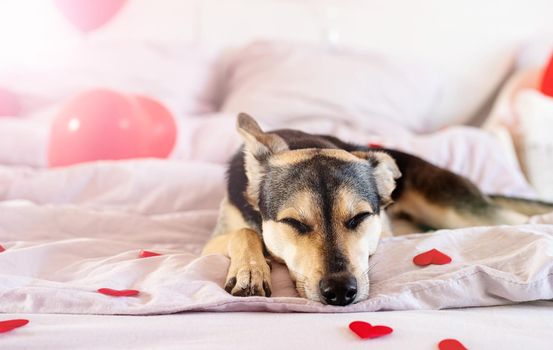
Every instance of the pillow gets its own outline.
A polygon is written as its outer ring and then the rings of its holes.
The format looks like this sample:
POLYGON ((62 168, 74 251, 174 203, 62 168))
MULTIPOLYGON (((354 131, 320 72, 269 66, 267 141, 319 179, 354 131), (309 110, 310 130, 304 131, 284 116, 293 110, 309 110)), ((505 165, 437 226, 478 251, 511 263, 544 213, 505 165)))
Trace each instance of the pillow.
POLYGON ((330 50, 312 46, 280 42, 256 42, 230 55, 226 63, 225 95, 222 110, 228 112, 248 112, 268 124, 275 126, 284 126, 291 121, 301 119, 332 119, 339 120, 369 132, 375 130, 385 130, 392 133, 398 128, 419 132, 433 131, 443 125, 439 117, 429 112, 438 98, 438 79, 429 69, 405 59, 396 59, 378 54, 343 50, 330 50))
POLYGON ((505 83, 494 102, 493 107, 482 126, 482 128, 492 134, 503 148, 505 154, 516 167, 520 167, 520 163, 522 156, 520 152, 520 146, 519 141, 521 137, 520 116, 517 115, 514 100, 520 90, 537 88, 542 73, 540 69, 526 69, 514 73, 505 83))
POLYGON ((532 68, 516 72, 507 82, 502 89, 487 120, 482 127, 495 136, 502 146, 505 153, 524 173, 527 179, 535 190, 537 196, 545 200, 553 201, 553 186, 549 180, 553 174, 553 143, 549 135, 553 127, 553 99, 542 94, 538 90, 543 72, 542 69, 532 68))
POLYGON ((177 116, 215 111, 215 101, 217 94, 214 80, 215 52, 198 47, 144 42, 143 41, 85 41, 76 45, 68 45, 63 49, 58 49, 42 52, 37 60, 32 65, 20 64, 16 66, 0 67, 0 85, 6 86, 22 95, 23 112, 29 115, 41 107, 55 103, 85 89, 101 87, 114 89, 118 91, 146 95, 161 101, 177 116))
POLYGON ((546 96, 535 90, 528 89, 519 92, 515 100, 515 106, 519 119, 521 132, 519 141, 521 154, 521 162, 529 181, 536 190, 540 197, 548 200, 553 201, 553 163, 553 139, 551 133, 553 129, 553 98, 546 96))
POLYGON ((529 39, 523 44, 517 56, 517 68, 522 69, 542 68, 547 63, 553 52, 553 32, 550 28, 549 32, 545 31, 540 31, 540 33, 529 39))

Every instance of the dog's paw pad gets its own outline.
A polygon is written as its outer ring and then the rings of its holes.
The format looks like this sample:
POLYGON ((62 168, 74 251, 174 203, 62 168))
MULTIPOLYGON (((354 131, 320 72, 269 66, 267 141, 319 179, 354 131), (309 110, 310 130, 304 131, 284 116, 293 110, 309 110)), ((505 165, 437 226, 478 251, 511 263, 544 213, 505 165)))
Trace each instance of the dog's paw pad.
POLYGON ((227 280, 227 281, 224 288, 228 293, 231 293, 236 284, 236 277, 232 277, 227 280))
POLYGON ((266 281, 264 281, 263 284, 263 289, 265 293, 266 298, 271 296, 271 289, 269 283, 266 281))
POLYGON ((231 265, 229 272, 229 276, 225 285, 225 290, 234 296, 263 296, 268 297, 271 295, 270 274, 270 267, 266 264, 248 264, 237 267, 231 265))

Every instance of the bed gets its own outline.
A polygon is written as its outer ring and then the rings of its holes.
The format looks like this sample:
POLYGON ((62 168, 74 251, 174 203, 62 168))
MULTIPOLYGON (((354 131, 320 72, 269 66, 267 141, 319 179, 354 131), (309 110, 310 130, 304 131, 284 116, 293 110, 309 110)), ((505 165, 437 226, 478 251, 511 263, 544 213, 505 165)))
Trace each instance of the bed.
MULTIPOLYGON (((102 348, 119 349, 180 349, 184 348, 227 349, 238 344, 247 349, 263 347, 272 349, 291 348, 365 348, 369 345, 384 349, 435 349, 439 340, 454 336, 463 341, 467 348, 489 348, 515 349, 524 346, 530 349, 550 349, 551 345, 549 338, 553 326, 550 315, 551 302, 544 301, 516 305, 458 310, 381 312, 362 315, 356 314, 317 314, 231 313, 187 313, 174 315, 138 317, 134 316, 56 315, 26 315, 34 323, 32 331, 21 329, 22 335, 18 337, 4 337, 3 346, 10 349, 40 348, 45 349, 98 349, 102 348), (373 340, 370 344, 360 341, 346 328, 350 321, 361 319, 372 320, 376 324, 386 324, 394 327, 394 338, 373 340)), ((8 314, 4 317, 22 317, 8 314)))
POLYGON ((464 57, 474 64, 475 70, 468 74, 457 59, 436 48, 447 41, 429 24, 418 27, 414 42, 397 43, 403 32, 391 28, 408 20, 407 10, 388 24, 378 19, 393 12, 398 0, 388 5, 351 1, 318 6, 303 1, 235 1, 232 6, 210 1, 169 1, 156 8, 149 2, 135 2, 84 44, 65 28, 57 27, 59 37, 69 38, 71 49, 47 48, 53 59, 34 63, 10 62, 10 69, 0 70, 0 85, 12 87, 22 98, 22 116, 0 120, 0 320, 27 318, 30 324, 0 336, 5 349, 79 349, 266 348, 351 348, 373 346, 383 349, 436 349, 441 339, 456 338, 468 349, 551 349, 553 325, 553 213, 532 217, 526 224, 512 227, 480 227, 385 238, 372 260, 370 300, 343 308, 322 305, 299 298, 284 266, 276 264, 273 270, 273 298, 233 298, 222 289, 229 260, 222 255, 199 256, 212 231, 225 190, 226 163, 241 143, 234 126, 236 113, 247 110, 266 128, 292 127, 310 132, 331 134, 353 142, 385 146, 407 151, 470 178, 485 192, 533 198, 538 194, 522 172, 517 156, 506 151, 489 118, 486 129, 474 127, 489 115, 485 107, 514 67, 517 45, 533 31, 544 27, 538 12, 548 9, 547 2, 536 1, 531 7, 509 0, 509 12, 481 6, 482 16, 464 37, 456 29, 479 3, 443 5, 434 0, 410 10, 439 15, 445 32, 460 39, 464 57), (155 97, 172 112, 178 127, 178 140, 168 159, 154 158, 88 162, 65 167, 49 167, 47 152, 52 122, 71 94, 96 87, 155 97), (455 263, 422 269, 412 264, 414 254, 436 247, 448 252, 455 263), (354 320, 393 327, 393 333, 381 338, 361 341, 347 326, 354 320), (166 19, 168 26, 146 30, 139 25, 144 13, 166 19), (97 292, 103 288, 138 291, 138 295, 118 298, 97 292), (260 31, 255 35, 238 17, 245 8, 260 31), (269 24, 285 18, 291 27, 281 32, 269 24), (488 30, 478 41, 462 41, 478 30, 488 30), (385 37, 371 35, 378 24, 391 33, 385 37), (485 14, 497 14, 499 21, 491 30, 485 14), (367 9, 373 24, 356 14, 360 8, 367 9), (508 29, 514 19, 521 23, 519 31, 508 29), (233 27, 225 38, 216 28, 233 27), (489 72, 489 79, 482 83, 482 72, 489 72), (73 79, 58 79, 63 74, 73 79))

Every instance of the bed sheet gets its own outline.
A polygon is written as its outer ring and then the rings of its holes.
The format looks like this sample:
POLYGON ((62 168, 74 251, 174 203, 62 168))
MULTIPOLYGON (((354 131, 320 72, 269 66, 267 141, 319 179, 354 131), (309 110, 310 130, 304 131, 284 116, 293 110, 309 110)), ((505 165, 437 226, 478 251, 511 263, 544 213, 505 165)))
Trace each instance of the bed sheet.
POLYGON ((154 160, 136 160, 84 164, 72 167, 40 170, 0 168, 1 193, 5 200, 0 203, 0 243, 5 249, 0 255, 0 312, 151 315, 188 311, 209 311, 338 312, 418 309, 437 309, 467 306, 484 306, 553 298, 553 214, 537 217, 527 225, 467 228, 383 239, 371 260, 371 287, 369 300, 344 307, 329 306, 299 298, 284 266, 273 264, 273 297, 234 298, 222 289, 229 261, 222 255, 198 256, 202 246, 209 238, 216 221, 218 204, 225 192, 225 166, 218 164, 154 160), (411 257, 433 248, 441 249, 452 257, 453 264, 420 268, 412 264, 411 257), (112 298, 96 292, 101 288, 140 290, 140 296, 129 298, 112 298), (142 259, 139 255, 141 249, 157 252, 163 255, 142 259))
MULTIPOLYGON (((218 116, 196 121, 189 133, 195 137, 184 138, 177 151, 183 153, 172 161, 140 160, 89 163, 66 168, 50 169, 4 166, 0 167, 0 238, 7 249, 3 256, 16 259, 2 260, 2 312, 24 312, 45 330, 67 329, 60 340, 44 334, 43 344, 62 344, 93 338, 84 334, 92 323, 107 335, 90 341, 128 344, 130 338, 144 348, 155 348, 155 340, 162 348, 180 347, 182 342, 190 341, 199 348, 217 348, 227 342, 248 339, 248 325, 264 325, 264 329, 246 345, 280 348, 288 339, 299 344, 311 338, 323 347, 329 344, 337 345, 355 340, 345 329, 348 320, 361 319, 407 329, 414 326, 422 333, 437 330, 458 330, 459 322, 475 323, 465 334, 467 338, 485 327, 499 330, 496 338, 479 334, 473 339, 482 340, 484 344, 495 344, 501 337, 510 346, 516 337, 537 331, 537 338, 529 341, 538 349, 546 342, 545 333, 552 323, 543 321, 542 313, 550 313, 550 303, 531 304, 532 314, 515 310, 525 310, 526 306, 509 306, 502 308, 483 308, 474 315, 472 310, 435 312, 429 311, 379 313, 299 315, 194 313, 162 317, 124 317, 45 314, 51 312, 119 314, 124 313, 145 314, 168 313, 185 310, 178 305, 165 304, 166 309, 133 309, 133 299, 97 303, 96 287, 126 288, 128 281, 154 285, 146 299, 146 306, 159 306, 160 295, 169 300, 162 290, 155 289, 162 281, 128 272, 127 267, 139 265, 139 271, 164 271, 164 278, 171 277, 172 268, 193 277, 200 273, 208 273, 207 284, 192 285, 188 295, 193 297, 208 289, 229 298, 221 288, 228 260, 218 255, 195 260, 215 223, 218 203, 224 194, 225 159, 239 142, 234 135, 234 120, 228 116, 218 116), (37 284, 49 292, 26 297, 17 293, 18 288, 31 288, 37 284), (158 258, 137 259, 140 248, 166 254, 158 258), (406 323, 396 325, 387 315, 408 315, 406 323), (78 264, 83 279, 68 280, 78 264), (59 299, 64 288, 73 283, 80 285, 59 299), (155 322, 143 330, 145 339, 136 322, 155 322), (296 332, 296 337, 285 337, 286 332, 296 332), (29 252, 37 253, 37 259, 29 259, 29 252), (166 344, 160 333, 172 339, 166 344), (285 325, 298 323, 292 331, 285 325), (314 324, 326 327, 321 333, 314 324), (339 329, 339 335, 330 335, 335 328, 339 329), (491 314, 494 318, 484 318, 487 311, 491 314), (527 324, 519 325, 523 315, 527 324), (443 321, 451 318, 452 327, 443 321), (44 263, 53 258, 56 264, 44 263), (215 142, 226 141, 223 147, 215 142)), ((315 132, 325 132, 358 142, 371 141, 412 151, 471 178, 487 191, 507 194, 528 195, 531 191, 515 167, 501 158, 487 137, 473 130, 452 128, 436 134, 423 137, 388 138, 378 135, 362 135, 346 128, 322 122, 298 127, 315 132)), ((530 226, 528 247, 537 246, 531 240, 538 237, 551 241, 552 217, 530 226)), ((551 246, 541 252, 548 258, 530 272, 547 283, 545 297, 550 294, 551 246)), ((294 290, 288 278, 283 280, 284 285, 278 286, 287 305, 302 304, 302 300, 293 297, 294 290)), ((396 332, 399 341, 410 344, 420 340, 425 348, 436 342, 416 335, 404 338, 396 332)), ((504 288, 489 295, 492 304, 505 297, 504 288)), ((319 304, 297 311, 318 311, 319 304)), ((23 339, 13 347, 26 347, 23 339)), ((17 331, 34 332, 30 326, 17 331)), ((520 281, 523 285, 532 282, 531 278, 520 281)), ((449 331, 444 337, 458 337, 449 331)), ((10 318, 11 314, 2 314, 2 319, 10 318)), ((487 229, 475 229, 480 235, 487 229)), ((506 303, 518 300, 505 298, 506 303)), ((446 237, 456 233, 444 232, 446 237)))
MULTIPOLYGON (((174 349, 316 349, 358 349, 377 348, 382 350, 413 349, 437 349, 438 341, 448 338, 459 339, 468 349, 488 349, 517 350, 523 348, 535 350, 550 350, 553 346, 553 319, 551 315, 552 302, 543 301, 509 306, 433 311, 401 311, 368 313, 322 314, 226 313, 189 313, 158 316, 108 316, 35 314, 23 315, 31 321, 27 326, 0 336, 2 348, 14 350, 37 348, 46 350, 103 349, 169 350, 174 349), (362 320, 373 324, 388 325, 394 329, 393 334, 377 339, 360 341, 347 327, 349 323, 356 320, 362 320)), ((0 319, 19 318, 22 314, 2 314, 0 319)))

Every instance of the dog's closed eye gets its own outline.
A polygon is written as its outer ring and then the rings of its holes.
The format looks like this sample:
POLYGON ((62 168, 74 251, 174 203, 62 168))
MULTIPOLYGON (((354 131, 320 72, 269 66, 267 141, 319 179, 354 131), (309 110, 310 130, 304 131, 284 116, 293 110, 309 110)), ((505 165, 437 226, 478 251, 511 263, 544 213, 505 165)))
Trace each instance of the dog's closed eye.
POLYGON ((352 218, 348 220, 344 223, 345 227, 350 230, 354 230, 368 217, 373 214, 369 212, 363 212, 356 215, 352 218))
POLYGON ((295 219, 286 217, 280 220, 279 221, 279 222, 284 223, 291 226, 299 232, 297 233, 304 234, 308 233, 312 231, 312 229, 310 226, 303 223, 295 219))

